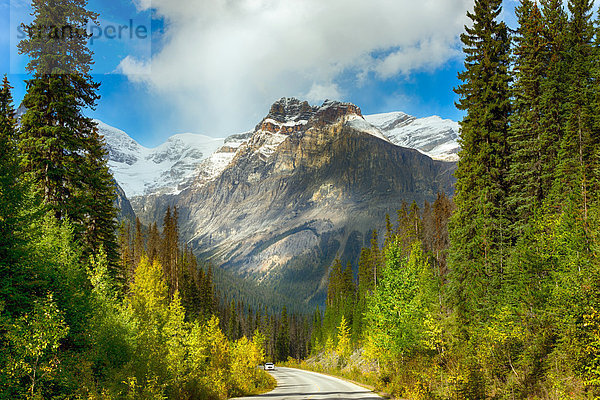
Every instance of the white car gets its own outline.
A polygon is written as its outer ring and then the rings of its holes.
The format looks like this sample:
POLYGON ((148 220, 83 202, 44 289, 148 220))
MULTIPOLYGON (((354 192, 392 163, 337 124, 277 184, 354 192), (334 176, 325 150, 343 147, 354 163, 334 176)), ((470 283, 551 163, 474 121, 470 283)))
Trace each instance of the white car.
POLYGON ((271 370, 275 370, 275 368, 274 363, 268 362, 270 363, 265 363, 264 366, 264 370, 266 371, 271 370))

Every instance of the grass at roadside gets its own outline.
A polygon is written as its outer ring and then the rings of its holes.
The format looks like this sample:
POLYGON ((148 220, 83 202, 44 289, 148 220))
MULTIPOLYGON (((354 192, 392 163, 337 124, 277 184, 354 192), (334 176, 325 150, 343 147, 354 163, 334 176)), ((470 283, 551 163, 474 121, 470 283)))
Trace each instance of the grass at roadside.
POLYGON ((242 388, 238 387, 230 393, 230 397, 240 397, 253 396, 263 394, 272 391, 277 386, 277 382, 274 377, 270 374, 261 369, 259 369, 252 384, 250 384, 242 388))
POLYGON ((277 382, 274 377, 270 374, 262 370, 259 370, 260 379, 255 389, 249 393, 245 393, 246 396, 263 394, 272 391, 277 386, 277 382))

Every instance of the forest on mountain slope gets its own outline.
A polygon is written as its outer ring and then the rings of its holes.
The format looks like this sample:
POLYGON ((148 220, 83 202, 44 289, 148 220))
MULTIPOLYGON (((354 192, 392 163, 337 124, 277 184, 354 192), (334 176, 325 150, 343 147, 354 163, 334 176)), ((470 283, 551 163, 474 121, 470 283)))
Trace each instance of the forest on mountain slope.
MULTIPOLYGON (((104 146, 93 122, 82 114, 98 102, 98 85, 90 76, 91 54, 84 35, 74 35, 67 41, 47 41, 40 35, 23 40, 18 48, 30 57, 24 115, 17 126, 9 81, 4 78, 0 96, 0 398, 73 398, 188 399, 219 398, 264 390, 274 384, 256 365, 267 360, 305 359, 301 366, 340 373, 371 382, 397 396, 414 399, 593 398, 600 396, 600 265, 598 257, 600 205, 600 15, 594 19, 592 0, 569 0, 565 10, 562 0, 521 0, 517 9, 519 26, 514 33, 500 20, 501 0, 476 0, 466 32, 461 36, 465 55, 457 107, 466 113, 461 125, 461 151, 454 199, 440 195, 433 205, 400 205, 394 222, 388 217, 382 238, 375 232, 370 247, 362 250, 356 275, 338 259, 331 267, 326 309, 308 318, 229 295, 215 293, 215 273, 178 242, 177 209, 168 209, 161 226, 116 226, 113 182, 106 164, 104 146)), ((49 4, 34 2, 34 26, 51 26, 50 17, 80 27, 99 16, 86 10, 84 1, 62 0, 49 4)))
POLYGON ((327 306, 312 356, 303 367, 334 372, 371 382, 396 396, 415 399, 590 399, 600 397, 600 194, 600 15, 595 19, 592 0, 568 0, 566 10, 561 0, 521 0, 516 10, 519 26, 513 33, 501 19, 501 0, 476 0, 474 10, 467 15, 472 22, 461 37, 465 57, 457 106, 466 113, 461 125, 461 149, 454 204, 441 196, 434 206, 401 208, 395 226, 389 223, 383 244, 375 240, 361 254, 357 281, 336 261, 331 271, 327 306))
POLYGON ((52 2, 32 2, 34 22, 23 28, 31 34, 19 43, 20 52, 29 56, 27 91, 22 103, 27 111, 17 123, 9 80, 5 77, 0 88, 0 399, 59 399, 219 399, 262 391, 274 386, 274 379, 256 366, 275 353, 275 346, 282 341, 273 337, 295 327, 296 317, 282 313, 281 317, 253 311, 250 325, 250 312, 233 303, 225 307, 215 294, 211 268, 200 268, 193 254, 179 243, 176 210, 166 212, 160 233, 155 223, 143 237, 141 225, 117 227, 114 180, 107 167, 105 146, 94 122, 83 115, 85 110, 97 106, 99 85, 91 77, 92 52, 87 48, 86 22, 98 22, 98 15, 87 10, 85 1, 61 0, 52 2), (61 35, 60 28, 69 26, 71 35, 61 35))

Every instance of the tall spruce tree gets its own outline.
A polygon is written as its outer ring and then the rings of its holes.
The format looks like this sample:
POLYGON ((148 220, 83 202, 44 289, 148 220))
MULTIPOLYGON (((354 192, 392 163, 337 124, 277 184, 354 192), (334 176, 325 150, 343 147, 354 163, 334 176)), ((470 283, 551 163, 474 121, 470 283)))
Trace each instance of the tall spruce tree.
POLYGON ((20 172, 19 161, 17 150, 17 134, 15 114, 9 81, 5 75, 0 90, 0 302, 9 313, 17 313, 32 300, 26 287, 31 276, 22 259, 25 254, 26 237, 29 220, 27 213, 31 207, 28 203, 27 187, 20 172))
POLYGON ((0 259, 2 264, 10 264, 16 262, 19 258, 17 250, 18 246, 18 233, 20 209, 23 205, 24 190, 19 178, 19 163, 16 146, 16 122, 10 83, 5 75, 0 90, 0 259))
POLYGON ((465 59, 465 71, 458 74, 462 84, 454 90, 460 97, 457 107, 467 113, 460 125, 460 142, 462 149, 456 174, 457 179, 455 200, 457 208, 452 220, 452 298, 459 316, 463 317, 463 324, 468 317, 467 313, 473 312, 485 315, 484 311, 495 304, 492 299, 501 283, 503 266, 507 255, 508 236, 507 231, 508 219, 506 207, 508 158, 509 149, 507 141, 508 121, 510 113, 509 82, 510 41, 507 26, 498 20, 501 10, 501 0, 475 0, 474 11, 467 14, 473 23, 461 37, 465 59))
POLYGON ((178 211, 175 206, 172 210, 169 205, 166 212, 163 223, 162 259, 165 275, 168 281, 171 294, 178 290, 180 274, 180 263, 178 259, 179 234, 178 231, 178 211))
POLYGON ((555 184, 555 193, 559 199, 564 199, 564 194, 573 195, 579 198, 578 206, 581 210, 584 221, 588 220, 592 183, 594 174, 593 165, 597 163, 593 159, 598 138, 594 131, 593 88, 593 67, 595 63, 594 36, 594 28, 592 18, 593 0, 569 0, 568 7, 571 15, 568 23, 566 39, 566 60, 568 67, 567 73, 568 85, 566 108, 567 116, 564 135, 562 139, 559 155, 558 175, 555 184))
POLYGON ((89 21, 96 22, 98 14, 86 10, 87 0, 59 0, 48 2, 34 0, 32 4, 34 21, 29 25, 23 25, 28 35, 18 45, 20 52, 29 56, 28 71, 34 75, 27 82, 27 91, 22 104, 28 109, 23 117, 19 147, 23 157, 23 167, 40 190, 43 200, 51 209, 58 220, 69 218, 75 226, 77 235, 81 237, 87 253, 93 253, 104 247, 112 266, 116 267, 118 263, 116 239, 116 210, 114 206, 115 190, 112 178, 108 172, 103 144, 94 121, 83 114, 84 108, 94 109, 99 98, 97 91, 100 85, 91 79, 92 51, 86 46, 89 36, 86 31, 86 25, 89 21))
POLYGON ((277 360, 282 361, 286 361, 290 355, 290 333, 289 322, 290 322, 288 317, 287 308, 284 306, 282 310, 280 320, 278 333, 275 344, 277 355, 277 360))
POLYGON ((541 83, 540 106, 543 111, 540 116, 540 146, 542 150, 539 164, 540 170, 541 192, 546 196, 550 195, 557 174, 558 156, 565 128, 565 102, 567 86, 566 78, 567 72, 567 66, 565 58, 566 41, 567 16, 563 7, 562 0, 540 0, 543 17, 543 33, 545 49, 546 67, 545 78, 541 83))
POLYGON ((542 183, 542 153, 546 151, 542 142, 543 128, 541 121, 545 110, 542 109, 542 85, 547 68, 545 39, 543 33, 543 21, 539 7, 531 0, 521 0, 520 4, 515 11, 518 18, 519 26, 515 34, 514 65, 513 73, 514 79, 514 84, 512 88, 513 100, 513 112, 510 119, 509 139, 511 151, 510 156, 510 168, 508 176, 510 184, 508 203, 514 213, 514 218, 516 234, 532 215, 535 208, 539 205, 546 195, 542 183))
POLYGON ((135 226, 135 230, 133 240, 133 250, 132 250, 134 265, 136 268, 145 253, 146 255, 144 244, 144 239, 143 228, 141 222, 138 217, 136 217, 135 226))

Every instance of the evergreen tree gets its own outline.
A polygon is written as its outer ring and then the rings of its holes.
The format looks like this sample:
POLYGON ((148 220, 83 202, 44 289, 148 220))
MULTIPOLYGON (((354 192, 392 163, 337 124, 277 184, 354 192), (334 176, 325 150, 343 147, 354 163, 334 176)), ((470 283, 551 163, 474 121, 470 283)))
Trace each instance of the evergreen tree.
POLYGON ((26 69, 33 74, 33 78, 27 81, 27 92, 22 103, 27 109, 22 121, 19 150, 23 156, 23 167, 33 181, 45 203, 49 206, 58 220, 69 218, 74 224, 77 234, 82 236, 87 255, 103 246, 112 265, 116 267, 118 263, 116 240, 116 210, 113 205, 115 189, 106 165, 106 153, 95 122, 82 114, 85 107, 93 110, 99 97, 97 93, 99 85, 91 79, 92 52, 85 46, 89 38, 85 27, 89 21, 97 22, 97 14, 86 10, 87 1, 83 0, 58 0, 51 2, 32 1, 34 20, 31 25, 23 26, 28 34, 18 45, 20 52, 31 57, 26 69))
MULTIPOLYGON (((144 238, 141 221, 136 216, 136 221, 134 237, 133 248, 133 253, 134 267, 138 265, 141 259, 145 255, 144 244, 144 238)), ((155 260, 151 260, 152 263, 155 260)))
POLYGON ((129 221, 124 221, 120 223, 118 239, 120 259, 119 265, 120 271, 118 278, 124 282, 127 287, 133 282, 133 272, 134 260, 131 245, 131 225, 129 221))
POLYGON ((423 217, 424 235, 423 243, 425 252, 431 253, 438 269, 438 275, 442 277, 446 275, 447 271, 447 252, 449 244, 448 222, 452 214, 454 206, 451 199, 441 192, 428 213, 424 213, 423 217))
POLYGON ((85 183, 85 187, 81 190, 82 210, 85 216, 85 229, 83 237, 83 244, 91 254, 97 254, 101 248, 107 253, 113 276, 119 276, 118 259, 118 247, 116 236, 118 229, 116 216, 117 210, 115 205, 116 193, 116 183, 108 168, 106 160, 107 154, 104 140, 99 134, 95 126, 91 129, 88 141, 87 155, 83 160, 85 164, 79 168, 79 175, 78 180, 85 183), (91 171, 93 173, 85 175, 91 171))
POLYGON ((289 321, 287 312, 287 308, 284 306, 281 313, 279 328, 276 343, 277 359, 280 361, 286 361, 290 354, 290 336, 289 321))
POLYGON ((468 17, 474 22, 461 37, 465 59, 465 71, 458 74, 462 83, 455 91, 460 97, 457 107, 467 113, 460 125, 460 141, 461 147, 460 160, 455 175, 457 179, 455 201, 457 208, 452 220, 452 242, 451 252, 453 264, 452 298, 459 316, 465 318, 461 323, 466 323, 467 311, 479 311, 481 316, 485 315, 485 309, 494 305, 493 299, 501 284, 503 267, 507 254, 507 220, 508 214, 506 205, 508 157, 507 129, 510 112, 508 71, 510 42, 506 24, 497 20, 501 10, 501 0, 475 0, 474 12, 469 12, 468 17))
POLYGON ((593 71, 595 51, 593 46, 594 42, 594 28, 592 20, 592 8, 593 2, 589 0, 569 0, 568 5, 571 16, 568 22, 566 40, 566 54, 568 86, 566 107, 567 119, 559 153, 560 162, 558 166, 559 176, 556 183, 555 192, 559 199, 565 199, 565 194, 577 193, 580 198, 579 205, 585 222, 587 221, 591 195, 590 190, 593 186, 593 167, 597 162, 593 159, 599 139, 594 131, 593 117, 595 112, 592 108, 593 102, 593 71))
POLYGON ((313 314, 312 321, 312 326, 310 340, 310 349, 320 349, 323 344, 323 336, 322 315, 320 310, 318 306, 313 314))
POLYGON ((358 281, 356 297, 356 301, 354 309, 354 314, 352 318, 352 331, 353 339, 356 341, 360 340, 363 327, 364 314, 366 310, 367 298, 375 291, 372 268, 370 264, 370 248, 362 248, 359 259, 358 276, 358 281))
POLYGON ((167 209, 163 222, 162 258, 162 261, 165 274, 168 280, 171 294, 176 290, 178 290, 180 273, 178 255, 179 251, 178 222, 178 210, 169 206, 167 209))
POLYGON ((148 256, 151 261, 156 260, 160 252, 160 236, 156 221, 150 227, 149 231, 148 244, 148 251, 147 249, 148 256))
POLYGON ((515 10, 519 23, 515 38, 514 60, 513 111, 509 133, 509 140, 511 149, 510 170, 508 176, 510 187, 508 202, 515 215, 515 228, 519 229, 533 215, 533 210, 539 206, 547 194, 542 183, 542 153, 546 151, 543 147, 542 137, 544 128, 541 124, 544 113, 541 102, 542 85, 547 68, 545 39, 543 33, 543 22, 541 13, 536 3, 531 0, 522 0, 520 4, 515 10))
POLYGON ((200 317, 203 312, 200 290, 201 284, 200 277, 197 267, 192 263, 193 255, 186 245, 182 252, 182 257, 180 257, 183 268, 181 286, 181 296, 182 302, 187 312, 186 315, 189 319, 194 320, 200 317))
POLYGON ((237 315, 236 304, 235 300, 231 300, 228 311, 227 330, 226 336, 227 336, 229 340, 233 341, 237 339, 237 315))
POLYGON ((383 265, 382 255, 379 248, 378 236, 378 232, 375 230, 373 230, 371 239, 370 244, 371 245, 369 253, 370 258, 368 264, 371 269, 371 273, 373 277, 373 286, 377 288, 378 280, 381 274, 382 265, 383 265))
POLYGON ((404 252, 404 254, 408 256, 412 245, 415 241, 419 239, 422 234, 422 227, 419 207, 417 205, 414 201, 409 208, 404 203, 401 209, 398 210, 398 225, 396 229, 396 240, 401 246, 404 252))
POLYGON ((391 222, 389 214, 385 214, 385 222, 386 230, 384 238, 384 249, 391 242, 393 234, 393 226, 391 222))
POLYGON ((541 110, 540 121, 540 142, 539 146, 541 150, 539 164, 541 188, 541 192, 547 196, 551 194, 551 190, 557 177, 560 146, 564 136, 566 114, 565 99, 567 95, 567 83, 566 42, 567 17, 562 5, 562 0, 540 0, 543 16, 543 34, 544 38, 546 66, 545 78, 541 82, 540 105, 541 110))
POLYGON ((370 248, 362 247, 359 258, 358 279, 358 292, 360 298, 364 298, 375 289, 374 280, 373 268, 371 262, 370 248))
POLYGON ((213 274, 212 265, 209 264, 207 272, 205 277, 203 289, 202 290, 205 307, 206 313, 209 315, 215 312, 216 308, 216 301, 215 290, 213 284, 213 274))
POLYGON ((24 214, 27 208, 26 189, 20 171, 16 145, 17 136, 15 114, 12 102, 11 87, 5 75, 0 92, 0 303, 4 302, 7 309, 13 312, 20 308, 19 306, 28 303, 27 299, 21 297, 27 295, 23 291, 23 286, 30 278, 23 265, 22 260, 24 255, 26 241, 25 237, 27 220, 24 214))
POLYGON ((20 209, 23 205, 24 190, 19 181, 19 167, 16 146, 16 123, 11 92, 12 87, 5 75, 0 90, 0 259, 2 263, 10 264, 18 261, 18 235, 14 232, 18 229, 20 209))
POLYGON ((329 277, 329 281, 327 299, 327 303, 328 307, 335 308, 339 306, 342 290, 342 274, 343 274, 341 261, 337 258, 336 258, 331 268, 329 277))

